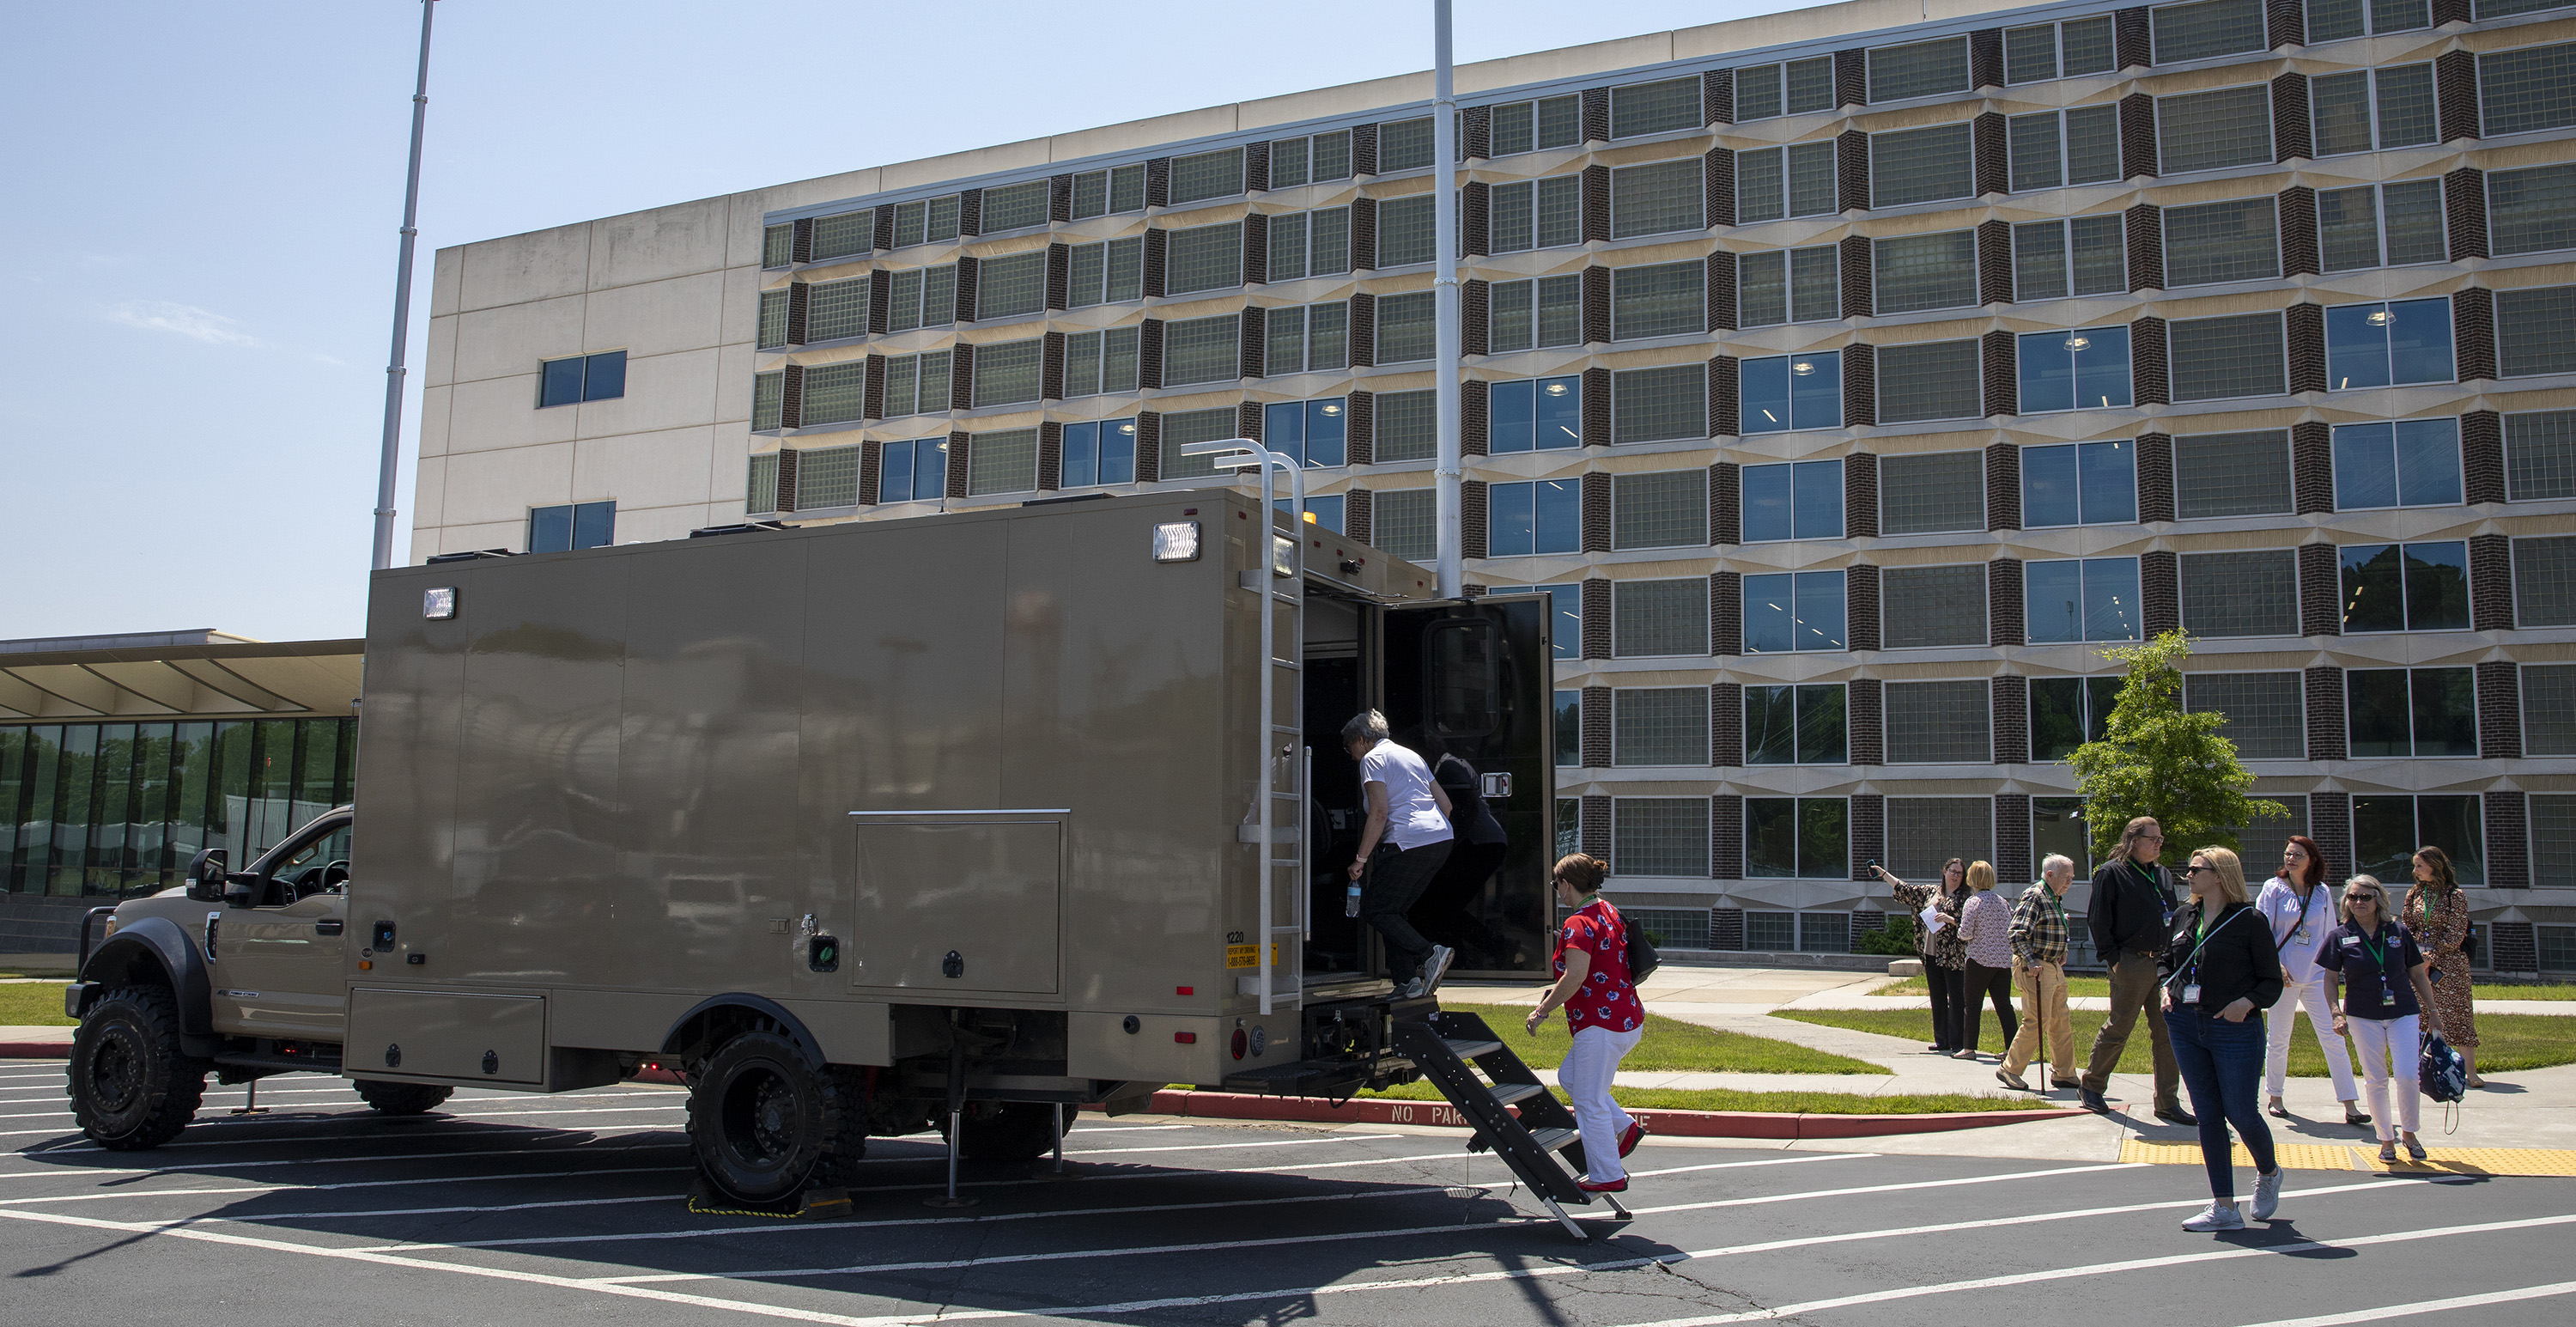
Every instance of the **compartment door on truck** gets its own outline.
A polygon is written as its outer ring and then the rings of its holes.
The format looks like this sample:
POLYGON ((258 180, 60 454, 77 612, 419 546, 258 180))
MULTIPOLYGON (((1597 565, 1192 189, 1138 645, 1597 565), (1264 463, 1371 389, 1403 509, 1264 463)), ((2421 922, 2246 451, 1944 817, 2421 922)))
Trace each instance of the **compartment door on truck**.
POLYGON ((1479 795, 1507 835, 1500 854, 1453 845, 1452 860, 1416 905, 1410 918, 1427 938, 1456 949, 1456 971, 1525 974, 1543 969, 1553 917, 1547 884, 1555 853, 1553 669, 1547 596, 1514 595, 1422 608, 1390 608, 1385 612, 1383 634, 1383 706, 1396 740, 1416 750, 1434 767, 1453 754, 1475 770, 1479 795))
POLYGON ((857 843, 852 934, 846 939, 851 986, 967 994, 1054 994, 1059 988, 1065 811, 1002 811, 943 813, 853 813, 857 843))

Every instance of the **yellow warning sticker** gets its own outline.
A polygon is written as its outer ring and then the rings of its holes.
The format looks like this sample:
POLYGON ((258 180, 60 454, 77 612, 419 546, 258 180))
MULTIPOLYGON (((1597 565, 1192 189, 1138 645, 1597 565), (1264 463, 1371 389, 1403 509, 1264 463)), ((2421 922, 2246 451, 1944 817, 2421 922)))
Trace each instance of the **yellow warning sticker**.
MULTIPOLYGON (((1226 951, 1226 966, 1230 969, 1256 969, 1260 966, 1257 946, 1249 944, 1229 945, 1226 951)), ((1272 946, 1272 962, 1274 969, 1284 965, 1283 946, 1275 941, 1272 946)))

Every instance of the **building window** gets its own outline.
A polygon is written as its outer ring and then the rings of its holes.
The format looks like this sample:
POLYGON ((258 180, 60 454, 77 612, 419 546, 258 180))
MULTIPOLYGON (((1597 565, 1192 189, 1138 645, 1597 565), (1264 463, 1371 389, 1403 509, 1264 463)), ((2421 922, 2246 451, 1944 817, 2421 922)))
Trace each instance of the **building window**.
POLYGON ((1575 553, 1580 551, 1580 482, 1571 479, 1496 483, 1489 488, 1488 557, 1575 553))
POLYGON ((1707 798, 1621 797, 1612 801, 1613 865, 1619 877, 1670 877, 1703 879, 1710 878, 1710 802, 1707 798))
POLYGON ((2029 681, 2030 728, 2033 761, 2044 763, 2064 761, 2079 745, 2106 738, 2108 720, 2116 702, 2122 681, 2121 677, 2037 677, 2029 681))
POLYGON ((1745 466, 1741 472, 1743 543, 1803 539, 1838 539, 1843 536, 1845 499, 1842 461, 1836 460, 1745 466))
POLYGON ((2027 636, 2031 644, 2139 640, 2141 631, 2138 561, 2132 557, 2032 561, 2025 565, 2027 636))
POLYGON ((2576 247, 2576 162, 2517 170, 2489 172, 2487 182, 2491 244, 2496 257, 2576 247))
POLYGON ((2514 502, 2576 497, 2576 409, 2508 414, 2504 418, 2508 496, 2514 502))
POLYGON ((1493 186, 1489 193, 1489 250, 1496 255, 1581 243, 1581 175, 1566 175, 1493 186))
POLYGON ((2523 628, 2576 625, 2576 537, 2516 538, 2512 544, 2513 578, 2517 625, 2523 628))
POLYGON ((1346 400, 1338 396, 1298 402, 1269 403, 1264 410, 1263 443, 1269 450, 1280 452, 1310 468, 1337 467, 1346 464, 1346 400))
POLYGON ((1342 207, 1298 213, 1275 214, 1270 218, 1266 240, 1269 256, 1269 281, 1278 282, 1306 277, 1347 273, 1351 269, 1350 208, 1342 207))
POLYGON ((2526 756, 2557 756, 2576 755, 2576 664, 2523 664, 2519 669, 2521 706, 2526 756))
POLYGON ((2025 302, 2085 295, 2128 292, 2125 264, 2126 248, 2121 214, 2110 214, 2014 225, 2012 229, 2017 300, 2025 302))
POLYGON ((1735 69, 1736 121, 1742 123, 1766 118, 1836 109, 1832 56, 1821 56, 1786 62, 1735 69))
POLYGON ((1171 206, 1209 199, 1234 196, 1244 192, 1244 155, 1242 147, 1235 147, 1176 157, 1170 161, 1169 194, 1171 206))
MULTIPOLYGON (((867 362, 861 358, 806 368, 802 385, 801 424, 806 427, 855 422, 864 417, 867 362)), ((936 409, 948 409, 944 385, 936 409)), ((938 352, 944 360, 947 352, 938 352)))
POLYGON ((879 494, 880 504, 913 501, 939 502, 946 496, 947 444, 945 438, 933 437, 887 442, 882 447, 879 494))
MULTIPOLYGON (((1163 481, 1211 477, 1219 473, 1210 455, 1186 455, 1182 449, 1190 443, 1228 439, 1238 436, 1240 421, 1235 405, 1176 412, 1164 416, 1161 427, 1159 476, 1163 481)), ((1383 515, 1383 506, 1377 532, 1383 536, 1388 529, 1402 526, 1401 514, 1392 528, 1383 515)), ((1394 552, 1395 548, 1382 537, 1374 540, 1378 547, 1394 552)), ((1421 492, 1427 500, 1428 489, 1421 492)))
MULTIPOLYGON (((2427 28, 2432 25, 2427 0, 2305 0, 2306 43, 2311 45, 2365 35, 2427 28)), ((2479 18, 2493 16, 2482 11, 2479 18)), ((2492 11, 2493 4, 2481 7, 2492 11)))
POLYGON ((2457 419, 2443 418, 2335 426, 2332 436, 2336 509, 2345 511, 2406 506, 2449 506, 2462 503, 2463 486, 2457 419))
POLYGON ((1351 173, 1350 130, 1341 130, 1325 134, 1272 141, 1270 145, 1269 188, 1274 191, 1315 183, 1347 179, 1351 173))
POLYGON ((1753 575, 1743 577, 1743 617, 1744 649, 1747 654, 1824 651, 1839 651, 1846 648, 1846 576, 1841 570, 1753 575))
POLYGON ((550 553, 607 546, 613 543, 615 512, 614 500, 530 508, 526 546, 529 553, 550 553))
POLYGON ((2325 310, 2328 378, 2333 391, 2454 380, 2451 304, 2447 297, 2365 304, 2335 305, 2325 310))
POLYGON ((1028 403, 1041 399, 1041 339, 1033 339, 977 346, 973 361, 972 399, 977 407, 1028 403))
POLYGON ((1348 305, 1344 302, 1267 308, 1263 325, 1266 343, 1265 366, 1268 376, 1285 376, 1305 372, 1337 370, 1346 365, 1348 305))
POLYGON ((1677 547, 1705 547, 1708 543, 1708 471, 1698 468, 1674 471, 1618 474, 1612 476, 1612 547, 1616 550, 1677 547))
POLYGON ((1978 450, 1885 456, 1880 459, 1880 522, 1882 535, 1984 531, 1985 527, 1983 455, 1978 450))
POLYGON ((955 240, 959 234, 960 196, 952 194, 940 197, 896 204, 893 229, 893 246, 899 248, 926 243, 955 240))
POLYGON ((1547 606, 1551 621, 1551 640, 1552 658, 1559 660, 1579 659, 1581 655, 1581 611, 1579 590, 1575 587, 1528 586, 1498 586, 1488 592, 1495 595, 1537 594, 1547 606))
POLYGON ((1065 344, 1065 400, 1094 395, 1132 392, 1137 389, 1139 328, 1131 326, 1068 335, 1065 344))
POLYGON ((2296 555, 2289 548, 2184 554, 2178 561, 2182 624, 2187 631, 2203 637, 2295 636, 2300 633, 2296 555))
MULTIPOLYGON (((875 209, 866 209, 816 218, 812 225, 810 244, 811 260, 818 263, 863 255, 874 250, 875 209)), ((1040 220, 1044 219, 1044 183, 1040 182, 1040 220)))
POLYGON ((2329 272, 2446 261, 2447 247, 2442 186, 2438 178, 2401 183, 2322 190, 2317 195, 2322 266, 2329 272))
POLYGON ((1538 348, 1570 347, 1582 344, 1580 275, 1567 275, 1497 283, 1489 288, 1488 353, 1499 354, 1538 348))
POLYGON ((779 457, 775 452, 751 455, 748 459, 746 513, 756 514, 776 512, 777 503, 777 484, 779 457))
POLYGON ((979 232, 985 236, 1048 224, 1052 183, 1044 178, 1010 185, 987 188, 982 193, 979 232))
POLYGON ((1924 310, 1972 306, 1979 303, 1974 231, 1957 231, 1874 239, 1873 270, 1876 312, 1883 315, 1924 310))
POLYGON ((2500 377, 2515 377, 2576 372, 2576 286, 2557 286, 2500 291, 2495 298, 2500 377))
POLYGON ((782 370, 754 374, 754 398, 751 417, 751 432, 773 432, 781 428, 785 374, 782 370))
POLYGON ((1706 374, 1704 366, 1694 363, 1657 368, 1620 371, 1612 374, 1612 441, 1617 444, 1707 437, 1706 374))
MULTIPOLYGON (((871 278, 862 277, 808 285, 808 315, 805 345, 818 345, 865 336, 868 331, 871 278)), ((1040 261, 1040 296, 1043 292, 1043 253, 1036 255, 1040 261)))
POLYGON ((2095 524, 2128 524, 2137 521, 2135 450, 2127 440, 2025 447, 2021 454, 2024 527, 2033 528, 2095 524))
POLYGON ((621 350, 541 362, 539 409, 582 402, 621 398, 624 393, 627 351, 621 350))
POLYGON ((1067 307, 1078 308, 1143 299, 1142 266, 1144 238, 1138 236, 1071 246, 1068 255, 1067 307))
POLYGON ((1670 688, 1619 688, 1613 692, 1613 764, 1617 766, 1704 766, 1710 763, 1708 689, 1702 685, 1670 688))
POLYGON ((1787 685, 1749 685, 1744 688, 1745 765, 1842 764, 1848 761, 1846 689, 1842 683, 1787 685))
POLYGON ((2116 104, 2010 117, 2008 129, 2010 190, 2017 193, 2091 183, 2116 181, 2121 178, 2116 104))
POLYGON ((2082 75, 2114 72, 2116 65, 2114 16, 2107 14, 2056 24, 2042 24, 2006 29, 2005 38, 2007 81, 2016 85, 2082 75))
POLYGON ((2154 63, 2162 65, 2266 49, 2268 42, 2264 0, 2199 0, 2195 3, 2164 5, 2152 9, 2154 63))
MULTIPOLYGON (((982 260, 978 273, 976 321, 985 322, 1036 313, 1044 310, 1047 269, 1047 252, 1041 249, 982 260)), ((812 317, 809 305, 809 343, 815 339, 810 331, 812 317)))
POLYGON ((1872 105, 1895 100, 1969 91, 1971 85, 1967 39, 1962 35, 1868 49, 1867 54, 1867 98, 1872 105))
POLYGON ((1311 495, 1306 499, 1307 520, 1323 529, 1338 533, 1345 532, 1345 496, 1341 494, 1311 495))
POLYGON ((2427 63, 2319 76, 2309 80, 2315 155, 2320 158, 2438 142, 2432 65, 2427 63))
MULTIPOLYGON (((1705 329, 1705 265, 1695 259, 1672 263, 1613 269, 1613 341, 1677 335, 1700 335, 1705 329)), ((1381 299, 1381 310, 1389 301, 1381 299)))
POLYGON ((957 265, 948 264, 932 268, 903 270, 892 273, 889 288, 888 330, 894 332, 948 325, 954 322, 957 265))
POLYGON ((2565 127, 2576 123, 2576 42, 2480 54, 2478 84, 2482 107, 2483 136, 2492 138, 2522 132, 2565 127))
POLYGON ((1378 175, 1429 168, 1432 164, 1433 153, 1432 118, 1425 116, 1407 120, 1381 123, 1379 127, 1378 175))
POLYGON ((2018 347, 2019 411, 2025 415, 2067 410, 2125 407, 2132 403, 2129 329, 2122 325, 2020 335, 2018 347))
POLYGON ((1737 153, 1737 220, 1740 225, 1791 217, 1829 215, 1838 211, 1835 143, 1831 139, 1786 147, 1750 150, 1737 153))
POLYGON ((1231 288, 1242 285, 1242 223, 1228 222, 1223 224, 1172 230, 1167 235, 1167 293, 1174 296, 1200 291, 1231 288))
POLYGON ((1843 798, 1746 798, 1745 803, 1746 878, 1846 879, 1850 874, 1846 802, 1843 798))
POLYGON ((1134 417, 1068 423, 1064 427, 1060 488, 1075 488, 1134 483, 1137 427, 1134 417))
POLYGON ((1977 418, 1984 414, 1981 396, 1980 350, 1978 340, 1965 340, 1881 346, 1876 355, 1878 422, 1883 425, 1936 420, 1977 418))
POLYGON ((763 227, 762 269, 767 270, 786 268, 793 265, 793 252, 794 224, 788 223, 763 227))
POLYGON ((2306 758, 2302 677, 2296 672, 2263 672, 2259 673, 2187 673, 2184 680, 2184 702, 2187 713, 2218 712, 2224 720, 2220 733, 2234 743, 2241 758, 2299 760, 2306 758))
POLYGON ((1381 296, 1376 303, 1376 362, 1381 366, 1432 359, 1436 350, 1436 297, 1433 291, 1425 290, 1397 295, 1381 296))
POLYGON ((1488 452, 1494 454, 1573 448, 1581 446, 1581 379, 1577 374, 1556 377, 1495 382, 1488 384, 1488 452))
POLYGON ((1414 391, 1381 394, 1376 398, 1375 415, 1376 434, 1374 460, 1379 463, 1434 460, 1438 447, 1437 393, 1431 388, 1414 391))
POLYGON ((786 345, 791 295, 791 287, 780 287, 760 292, 756 323, 756 348, 764 350, 780 349, 786 345))
POLYGON ((2439 846, 2451 860, 2458 883, 2471 887, 2485 886, 2481 799, 2473 794, 2413 796, 2366 795, 2353 798, 2353 824, 2356 872, 2374 875, 2391 886, 2392 903, 2402 898, 2412 877, 2411 864, 2414 853, 2423 845, 2439 846))
POLYGON ((1738 323, 1745 328, 1798 322, 1831 321, 1840 318, 1838 248, 1832 244, 1806 248, 1745 253, 1738 257, 1738 323))
POLYGON ((1920 128, 1870 134, 1871 206, 1879 208, 1975 197, 1970 123, 1963 122, 1920 128))
POLYGON ((1171 387, 1237 380, 1241 375, 1241 317, 1235 312, 1202 318, 1173 321, 1166 325, 1164 339, 1164 386, 1171 387))
POLYGON ((1143 211, 1145 203, 1146 166, 1136 164, 1078 173, 1073 178, 1071 213, 1078 220, 1112 214, 1143 211))
POLYGON ((1981 563, 1922 567, 1886 567, 1882 572, 1881 612, 1883 649, 1983 646, 1988 641, 1987 570, 1981 563))
POLYGON ((2175 403, 2283 393, 2287 384, 2282 314, 2273 312, 2176 321, 2168 325, 2171 394, 2175 403))
POLYGON ((1744 434, 1841 427, 1842 389, 1840 351, 1825 352, 1744 360, 1740 367, 1740 426, 1744 434))
POLYGON ((1431 192, 1381 200, 1379 205, 1375 270, 1387 270, 1435 261, 1435 220, 1436 199, 1431 192))
POLYGON ((2270 85, 2261 83, 2156 98, 2160 173, 2171 176, 2193 171, 2273 163, 2270 85))
POLYGON ((1559 768, 1575 768, 1581 764, 1581 689, 1558 689, 1553 692, 1554 727, 1553 731, 1555 764, 1559 768))
POLYGON ((2345 634, 2469 629, 2470 621, 2468 566, 2465 542, 2456 541, 2344 545, 2338 548, 2342 591, 2342 629, 2345 634))
POLYGON ((1993 760, 1989 721, 1989 686, 1983 678, 1950 681, 1890 682, 1884 685, 1886 760, 1891 764, 1928 764, 1987 765, 1993 760))
MULTIPOLYGON (((1704 229, 1702 159, 1695 157, 1612 170, 1612 236, 1618 238, 1704 229)), ((1697 88, 1693 78, 1691 117, 1697 119, 1697 88)))
POLYGON ((811 450, 800 453, 797 471, 797 503, 800 511, 820 511, 854 507, 858 505, 863 447, 852 445, 811 450))
POLYGON ((1622 580, 1613 582, 1613 656, 1622 658, 1708 655, 1708 581, 1697 577, 1659 580, 1622 580))
POLYGON ((2346 671, 2350 752, 2353 759, 2381 757, 2475 757, 2478 753, 2475 695, 2472 668, 2356 669, 2346 671))
POLYGON ((1491 156, 1497 158, 1539 150, 1578 147, 1582 144, 1581 94, 1568 94, 1549 98, 1496 105, 1490 111, 1491 156))
POLYGON ((967 453, 968 495, 974 497, 1026 492, 1037 488, 1038 430, 1033 427, 974 434, 967 453))
POLYGON ((2167 288, 2245 280, 2278 278, 2279 262, 2274 198, 2269 196, 2163 209, 2167 288))
POLYGON ((2176 516, 2180 519, 2204 519, 2251 515, 2291 514, 2294 506, 2288 431, 2284 429, 2181 436, 2174 440, 2176 516))
POLYGON ((1611 136, 1613 140, 1703 128, 1700 78, 1694 74, 1663 80, 1611 88, 1611 136))
MULTIPOLYGON (((951 371, 951 352, 943 350, 887 359, 883 418, 890 419, 914 414, 943 412, 952 408, 951 371)), ((805 423, 813 424, 810 373, 805 423)), ((863 383, 854 378, 850 385, 853 395, 863 383)), ((853 404, 847 418, 856 419, 859 407, 853 404)))

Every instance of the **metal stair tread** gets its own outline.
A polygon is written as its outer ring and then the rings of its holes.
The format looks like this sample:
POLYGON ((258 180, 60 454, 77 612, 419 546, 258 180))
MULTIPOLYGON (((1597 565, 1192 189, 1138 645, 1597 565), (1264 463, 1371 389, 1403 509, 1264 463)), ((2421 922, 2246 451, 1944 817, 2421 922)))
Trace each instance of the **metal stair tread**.
POLYGON ((1530 1132, 1530 1137, 1542 1152, 1553 1152, 1580 1138, 1579 1130, 1564 1128, 1547 1128, 1530 1132))
POLYGON ((1499 1083, 1491 1086, 1490 1094, 1495 1102, 1502 1105, 1509 1105, 1536 1095, 1545 1094, 1546 1088, 1541 1083, 1499 1083))
POLYGON ((1490 1054, 1503 1048, 1503 1043, 1498 1040, 1445 1039, 1444 1043, 1449 1051, 1463 1060, 1473 1060, 1484 1055, 1490 1054))

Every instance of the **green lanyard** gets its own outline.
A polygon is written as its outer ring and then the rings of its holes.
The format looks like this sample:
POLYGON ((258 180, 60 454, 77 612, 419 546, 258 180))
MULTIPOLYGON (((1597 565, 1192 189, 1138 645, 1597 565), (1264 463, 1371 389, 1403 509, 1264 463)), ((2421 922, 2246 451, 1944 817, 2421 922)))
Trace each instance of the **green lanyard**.
MULTIPOLYGON (((2389 974, 2387 958, 2387 941, 2368 935, 2357 936, 2378 967, 2383 983, 2387 981, 2389 974)), ((2384 934, 2385 930, 2384 924, 2380 929, 2384 934)))

